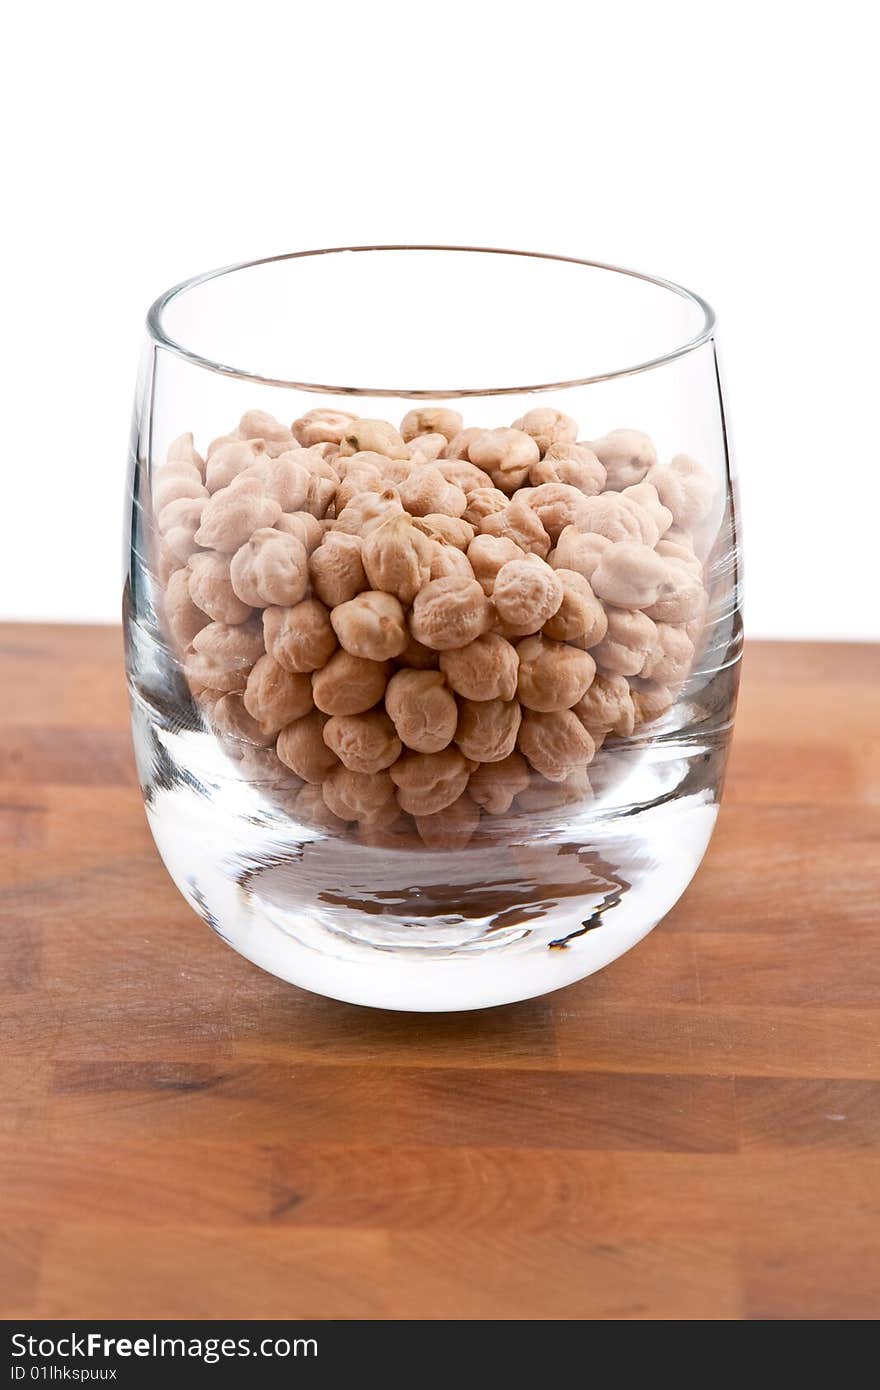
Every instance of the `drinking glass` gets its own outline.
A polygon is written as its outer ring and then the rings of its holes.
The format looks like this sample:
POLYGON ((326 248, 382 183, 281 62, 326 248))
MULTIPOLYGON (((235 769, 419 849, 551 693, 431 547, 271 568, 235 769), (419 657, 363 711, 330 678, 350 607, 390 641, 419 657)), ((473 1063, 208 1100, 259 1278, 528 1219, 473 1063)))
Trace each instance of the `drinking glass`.
POLYGON ((130 442, 124 618, 134 744, 149 824, 167 870, 194 911, 243 956, 283 979, 329 997, 393 1010, 470 1010, 539 995, 583 978, 629 949, 667 914, 695 874, 715 826, 732 728, 741 651, 740 557, 712 310, 699 296, 658 278, 588 261, 491 249, 384 245, 287 254, 201 275, 162 294, 149 311, 130 442), (403 539, 418 558, 416 587, 398 579, 386 551, 403 539), (481 653, 490 683, 472 689, 463 650, 481 653), (520 612, 521 585, 541 598, 520 612), (327 568, 335 546, 345 573, 327 568))

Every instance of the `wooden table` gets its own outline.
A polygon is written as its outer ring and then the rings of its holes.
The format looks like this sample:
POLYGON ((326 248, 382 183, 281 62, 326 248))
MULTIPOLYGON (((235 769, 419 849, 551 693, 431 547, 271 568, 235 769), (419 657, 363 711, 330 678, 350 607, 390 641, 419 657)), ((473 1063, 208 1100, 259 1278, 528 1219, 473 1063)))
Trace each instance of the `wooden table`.
POLYGON ((110 628, 0 627, 0 730, 2 1082, 0 1105, 0 1312, 2 1317, 866 1318, 880 1315, 880 956, 876 930, 880 892, 880 646, 750 644, 726 802, 708 858, 686 898, 642 945, 601 973, 550 997, 485 1013, 431 1017, 379 1013, 322 1000, 274 980, 222 946, 185 906, 153 851, 129 750, 118 632, 110 628))

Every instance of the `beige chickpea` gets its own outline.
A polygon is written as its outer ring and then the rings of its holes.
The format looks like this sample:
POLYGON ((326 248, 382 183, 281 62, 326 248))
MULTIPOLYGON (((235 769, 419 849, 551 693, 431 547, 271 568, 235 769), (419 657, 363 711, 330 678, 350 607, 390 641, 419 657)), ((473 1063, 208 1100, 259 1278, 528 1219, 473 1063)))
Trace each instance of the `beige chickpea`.
POLYGON ((429 464, 424 464, 411 472, 405 481, 399 484, 398 491, 403 508, 412 516, 420 517, 433 512, 443 512, 452 517, 461 517, 468 505, 464 491, 448 481, 439 470, 429 464))
MULTIPOLYGON (((363 469, 366 473, 370 470, 375 470, 380 476, 384 476, 386 471, 392 464, 392 460, 380 453, 373 451, 366 450, 347 455, 337 455, 332 462, 339 478, 342 482, 363 469)), ((399 461, 408 470, 411 465, 406 461, 399 461)))
POLYGON ((333 531, 346 532, 366 538, 371 532, 395 515, 405 515, 396 487, 388 486, 380 494, 366 493, 357 495, 337 515, 333 531))
POLYGON ((237 430, 238 436, 242 439, 261 439, 265 444, 267 450, 273 457, 294 446, 296 442, 290 428, 280 422, 268 412, 257 410, 247 411, 241 418, 237 430))
POLYGON ((497 762, 507 757, 514 749, 522 715, 519 703, 515 700, 506 701, 498 700, 475 701, 461 700, 455 740, 465 757, 475 762, 497 762))
POLYGON ((480 819, 480 810, 466 791, 449 806, 431 815, 415 817, 416 825, 423 842, 428 849, 460 851, 465 848, 472 838, 478 827, 480 819))
POLYGON ((533 408, 519 419, 513 422, 513 428, 531 436, 537 445, 542 455, 554 445, 566 445, 574 443, 577 437, 577 422, 562 412, 550 407, 533 408))
POLYGON ((293 422, 291 429, 293 436, 301 446, 307 448, 324 442, 340 445, 347 429, 355 423, 357 416, 330 409, 317 408, 309 411, 293 422))
POLYGON ((582 533, 574 527, 567 527, 562 532, 555 548, 547 559, 556 572, 561 570, 574 571, 590 582, 601 560, 602 556, 612 543, 607 537, 594 533, 582 533))
POLYGON ((657 601, 661 586, 668 575, 668 564, 650 547, 634 541, 622 541, 611 544, 603 554, 591 581, 594 592, 604 601, 620 608, 645 608, 657 601))
POLYGON ((243 698, 245 710, 266 734, 276 734, 284 727, 309 713, 314 707, 311 678, 307 674, 290 672, 281 667, 270 654, 266 653, 258 659, 248 676, 243 698))
POLYGON ((263 440, 244 440, 234 439, 214 449, 209 455, 206 467, 206 483, 208 491, 212 494, 228 486, 239 476, 260 461, 269 458, 263 440))
POLYGON ((550 712, 572 708, 585 694, 596 674, 596 664, 588 652, 567 644, 555 642, 539 634, 528 637, 518 644, 517 651, 519 662, 517 695, 523 707, 541 712, 550 712))
POLYGON ((299 822, 310 827, 316 827, 332 833, 341 833, 347 829, 346 822, 334 813, 326 803, 323 792, 323 785, 318 784, 301 786, 293 801, 292 813, 299 822))
POLYGON ((193 650, 217 664, 231 670, 242 671, 246 676, 264 651, 262 625, 256 616, 243 623, 231 624, 220 622, 211 622, 199 631, 192 640, 193 650))
POLYGON ((618 493, 607 492, 584 500, 584 507, 578 519, 578 529, 585 533, 598 534, 613 542, 629 540, 638 541, 653 548, 659 538, 660 530, 652 515, 637 502, 618 493))
POLYGON ((259 747, 267 747, 274 743, 275 731, 265 731, 247 710, 241 693, 235 692, 223 695, 214 703, 211 713, 211 723, 216 733, 234 742, 250 744, 259 747))
POLYGON ((317 708, 328 715, 336 716, 362 714, 377 704, 385 694, 389 667, 386 661, 374 661, 355 656, 341 648, 336 650, 323 667, 311 676, 312 697, 317 708))
POLYGON ((318 598, 330 608, 349 601, 369 586, 363 563, 363 543, 359 537, 353 534, 334 530, 329 532, 310 556, 308 562, 308 573, 314 591, 318 598))
POLYGON ((503 511, 494 512, 484 518, 480 525, 481 534, 502 537, 513 541, 522 550, 545 559, 551 548, 550 538, 537 514, 518 494, 503 511))
POLYGON ((575 571, 561 568, 555 571, 563 586, 562 602, 554 615, 544 623, 543 632, 546 637, 559 642, 571 642, 586 649, 600 642, 607 631, 607 619, 604 607, 595 594, 588 580, 575 571))
POLYGON ((700 576, 689 563, 668 557, 664 560, 666 574, 658 590, 656 601, 643 610, 654 621, 676 624, 688 623, 703 612, 706 599, 705 590, 700 576))
POLYGON ((333 609, 330 619, 340 645, 351 654, 375 661, 384 661, 399 655, 406 646, 408 636, 403 608, 399 600, 386 592, 367 590, 333 609))
POLYGON ((205 460, 194 447, 194 437, 191 431, 182 434, 174 439, 169 446, 166 457, 167 465, 183 464, 195 468, 204 480, 205 472, 205 460))
POLYGON ((489 474, 466 459, 452 458, 448 459, 441 457, 432 466, 442 473, 448 482, 458 487, 469 497, 474 491, 482 489, 491 489, 493 485, 489 474))
POLYGON ((657 490, 662 504, 670 510, 677 525, 687 530, 698 525, 705 520, 711 511, 715 495, 715 487, 709 472, 694 459, 686 455, 677 455, 668 464, 651 467, 646 480, 657 490))
POLYGON ((705 630, 709 599, 706 590, 702 589, 698 606, 692 617, 685 622, 684 626, 688 636, 693 644, 696 652, 701 648, 705 630))
POLYGON ((231 484, 213 494, 203 505, 200 522, 195 538, 198 545, 230 554, 239 549, 256 530, 274 525, 283 510, 277 501, 267 496, 259 479, 248 479, 231 484))
POLYGON ((657 455, 650 438, 642 432, 629 429, 617 429, 590 444, 606 471, 606 487, 613 492, 643 481, 648 471, 657 463, 657 455))
POLYGON ((475 535, 474 527, 459 517, 443 513, 430 513, 415 520, 416 528, 431 539, 439 540, 460 550, 466 552, 475 535))
POLYGON ((530 785, 531 777, 527 763, 519 752, 513 751, 503 760, 493 763, 482 763, 472 774, 468 784, 468 794, 474 802, 490 815, 504 815, 509 812, 515 798, 530 785))
POLYGON ((207 692, 212 692, 212 702, 222 694, 243 691, 246 683, 248 672, 247 668, 231 666, 204 653, 196 651, 191 646, 184 655, 182 662, 184 674, 192 692, 197 697, 202 697, 207 692))
POLYGON ((532 465, 529 472, 529 480, 532 485, 538 486, 550 483, 557 483, 575 487, 586 496, 598 495, 606 485, 606 470, 591 448, 583 443, 553 444, 541 459, 532 465))
POLYGON ((320 520, 304 510, 290 513, 284 513, 275 523, 275 529, 285 534, 295 537, 303 546, 309 557, 321 543, 325 534, 320 520))
POLYGON ((576 715, 570 710, 546 713, 524 709, 518 737, 519 749, 534 769, 549 781, 562 782, 578 769, 586 766, 594 756, 595 746, 593 740, 576 715))
POLYGON ((514 541, 507 537, 480 534, 474 538, 467 550, 467 556, 474 575, 489 598, 492 594, 497 575, 503 565, 510 561, 524 558, 525 553, 514 541))
POLYGON ((442 652, 440 658, 440 668, 453 691, 468 701, 512 700, 516 692, 518 669, 518 654, 513 645, 497 633, 487 632, 461 647, 442 652))
POLYGON ((189 571, 183 568, 174 572, 169 578, 163 597, 162 603, 166 624, 175 646, 181 650, 187 650, 195 636, 210 620, 209 616, 193 602, 189 588, 189 571))
POLYGON ((527 787, 517 795, 516 801, 517 809, 528 814, 535 814, 588 800, 592 795, 592 789, 588 772, 586 766, 580 766, 571 770, 564 778, 551 780, 540 774, 533 774, 527 787))
POLYGON ((562 483, 546 483, 535 487, 528 492, 527 504, 538 517, 551 542, 555 545, 562 531, 569 525, 578 526, 587 503, 585 496, 578 489, 562 483))
POLYGON ((641 677, 654 680, 666 686, 680 686, 691 672, 694 656, 694 644, 684 627, 658 621, 656 625, 656 646, 650 653, 642 668, 641 677))
POLYGON ((295 537, 270 528, 263 528, 254 532, 247 542, 235 552, 230 563, 230 576, 233 588, 239 598, 253 607, 290 606, 299 602, 306 594, 308 587, 308 562, 305 548, 295 537))
POLYGON ((413 460, 432 461, 440 458, 448 442, 446 438, 442 433, 435 432, 415 436, 408 442, 413 460))
POLYGON ((318 518, 323 518, 334 505, 336 494, 339 484, 339 476, 333 467, 313 449, 307 466, 309 471, 309 480, 306 498, 302 508, 318 518))
POLYGON ((505 511, 510 501, 506 494, 494 487, 483 487, 471 490, 467 495, 467 506, 462 518, 473 527, 479 529, 483 521, 492 514, 505 511))
POLYGON ((401 423, 400 433, 404 441, 412 444, 418 436, 439 433, 449 442, 463 430, 463 421, 460 414, 448 408, 427 406, 414 409, 406 414, 401 423))
POLYGON ((234 478, 231 485, 240 486, 246 478, 258 480, 266 495, 278 502, 283 512, 298 512, 306 509, 312 475, 311 471, 312 461, 306 450, 287 451, 275 458, 266 457, 254 463, 234 478))
POLYGON ((321 783, 339 763, 336 753, 324 741, 323 732, 328 718, 316 709, 287 725, 277 734, 276 751, 280 760, 304 781, 313 784, 321 783))
POLYGON ((563 586, 555 571, 537 556, 531 555, 521 559, 508 561, 497 574, 493 591, 493 602, 499 618, 513 629, 529 632, 537 631, 560 607, 563 595, 563 586))
POLYGON ((448 746, 454 737, 458 716, 458 707, 441 671, 433 670, 402 669, 392 676, 385 693, 385 708, 393 723, 398 737, 407 748, 420 753, 435 753, 448 746))
POLYGON ((414 637, 425 645, 439 651, 462 646, 490 629, 494 617, 491 605, 477 580, 460 575, 433 580, 423 587, 414 599, 410 620, 410 629, 414 637))
POLYGON ((398 666, 403 669, 412 669, 421 671, 430 670, 437 670, 439 666, 439 653, 425 646, 409 634, 407 644, 397 659, 398 666))
POLYGON ((266 649, 285 670, 295 673, 309 673, 324 666, 336 648, 336 639, 330 620, 330 614, 324 604, 314 598, 308 598, 291 607, 268 607, 263 612, 263 624, 266 649))
POLYGON ((474 576, 469 560, 464 552, 441 538, 427 538, 428 544, 429 580, 435 580, 457 577, 472 580, 474 576))
POLYGON ((340 442, 340 452, 343 456, 362 451, 373 451, 391 458, 405 459, 409 457, 409 449, 398 431, 387 421, 376 419, 358 418, 347 427, 340 442))
POLYGON ((454 746, 435 753, 425 754, 407 751, 390 769, 391 778, 397 788, 397 798, 401 809, 415 816, 427 816, 443 810, 454 802, 464 791, 475 764, 469 760, 454 746))
POLYGON ((153 509, 157 516, 169 503, 182 499, 206 498, 208 494, 199 472, 194 466, 182 462, 164 465, 156 471, 152 486, 153 509))
POLYGON ((630 682, 632 703, 634 708, 635 722, 637 726, 652 722, 662 717, 671 707, 673 703, 672 693, 664 683, 651 679, 632 678, 630 682))
POLYGON ((525 482, 530 468, 540 457, 540 451, 534 439, 522 430, 501 428, 482 432, 468 445, 468 459, 488 473, 494 485, 509 495, 525 482))
POLYGON ((190 555, 187 568, 189 591, 194 603, 215 621, 233 624, 242 623, 252 615, 252 607, 241 600, 233 589, 230 574, 230 560, 228 556, 208 551, 190 555))
POLYGON ((656 629, 651 619, 643 611, 611 608, 607 612, 608 625, 606 636, 591 651, 599 667, 605 672, 629 676, 640 674, 649 653, 656 647, 656 629))
POLYGON ((335 767, 321 785, 325 803, 332 813, 344 822, 354 822, 371 827, 386 827, 394 823, 399 815, 394 785, 387 771, 368 773, 343 766, 335 767))
POLYGON ((459 459, 466 460, 468 457, 469 445, 485 432, 480 427, 468 427, 457 432, 450 440, 443 454, 446 459, 454 460, 459 459))
POLYGON ((165 586, 173 573, 185 566, 186 562, 179 559, 164 541, 160 541, 156 548, 155 561, 155 576, 161 586, 165 586))
POLYGON ((632 735, 635 719, 635 714, 629 684, 624 676, 597 672, 589 688, 574 708, 574 712, 591 734, 598 745, 599 738, 611 733, 620 736, 632 735))
POLYGON ((158 515, 158 525, 166 549, 184 565, 201 544, 195 538, 201 526, 204 511, 208 504, 208 499, 201 498, 181 498, 168 503, 158 515))
POLYGON ((387 486, 384 473, 375 463, 365 462, 348 468, 337 489, 336 496, 337 509, 341 511, 358 496, 369 491, 379 495, 387 486))
POLYGON ((353 771, 364 773, 376 773, 388 767, 397 760, 402 750, 402 744, 388 715, 382 711, 373 710, 360 714, 331 716, 323 728, 324 741, 335 753, 344 766, 353 771))

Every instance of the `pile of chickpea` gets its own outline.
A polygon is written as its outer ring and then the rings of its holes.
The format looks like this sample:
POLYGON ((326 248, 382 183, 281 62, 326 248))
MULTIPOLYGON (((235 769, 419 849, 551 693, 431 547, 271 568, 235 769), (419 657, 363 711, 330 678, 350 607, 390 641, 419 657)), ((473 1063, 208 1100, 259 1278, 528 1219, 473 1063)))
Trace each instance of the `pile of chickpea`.
POLYGON ((707 607, 703 567, 693 541, 712 509, 715 489, 705 469, 685 455, 661 463, 648 436, 626 428, 580 443, 576 421, 552 407, 533 408, 509 428, 464 428, 460 414, 443 406, 410 410, 399 426, 328 409, 310 410, 288 428, 260 410, 246 413, 233 433, 212 441, 203 459, 189 433, 175 440, 151 479, 163 617, 191 691, 226 749, 242 761, 245 774, 270 785, 295 818, 331 830, 354 824, 363 836, 411 834, 412 822, 428 848, 463 848, 482 817, 543 810, 590 797, 588 765, 607 736, 625 737, 666 712, 690 672, 707 607))

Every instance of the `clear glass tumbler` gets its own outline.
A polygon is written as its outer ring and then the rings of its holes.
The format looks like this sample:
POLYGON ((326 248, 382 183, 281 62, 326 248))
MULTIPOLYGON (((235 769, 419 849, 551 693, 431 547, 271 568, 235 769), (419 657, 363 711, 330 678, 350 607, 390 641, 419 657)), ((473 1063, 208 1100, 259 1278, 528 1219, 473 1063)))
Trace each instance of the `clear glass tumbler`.
POLYGON ((135 749, 151 831, 170 874, 193 909, 240 954, 286 980, 339 1000, 401 1010, 469 1010, 539 995, 586 976, 628 950, 670 910, 695 874, 715 824, 732 726, 741 649, 740 558, 711 309, 697 296, 659 279, 585 261, 489 249, 365 247, 285 255, 204 275, 170 289, 150 309, 132 431, 124 615, 135 749))

